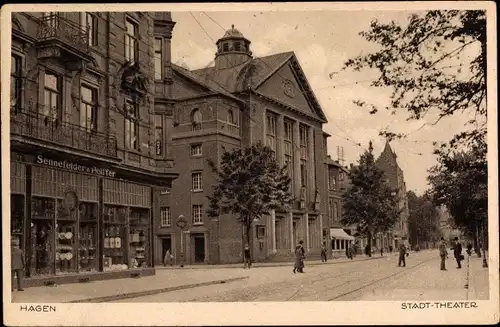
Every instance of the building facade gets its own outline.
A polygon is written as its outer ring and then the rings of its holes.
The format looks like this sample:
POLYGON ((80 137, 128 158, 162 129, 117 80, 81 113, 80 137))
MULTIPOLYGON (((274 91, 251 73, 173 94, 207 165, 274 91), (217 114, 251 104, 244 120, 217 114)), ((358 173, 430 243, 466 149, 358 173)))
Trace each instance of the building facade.
POLYGON ((399 208, 401 211, 400 217, 390 233, 381 233, 375 237, 373 245, 378 248, 382 247, 386 248, 390 245, 395 249, 397 249, 401 243, 408 245, 409 235, 408 225, 409 213, 406 185, 403 172, 398 163, 396 153, 392 150, 388 141, 387 140, 384 149, 379 157, 375 162, 376 166, 384 172, 386 180, 389 184, 397 193, 393 196, 397 196, 399 208))
POLYGON ((277 256, 290 257, 298 240, 303 240, 308 253, 319 252, 322 241, 323 219, 327 212, 327 201, 322 124, 326 123, 326 118, 293 52, 282 53, 259 58, 253 57, 249 41, 233 26, 216 44, 215 64, 211 67, 191 71, 172 64, 172 97, 175 101, 175 108, 172 135, 172 153, 181 165, 176 168, 180 175, 171 189, 160 196, 162 218, 158 225, 156 262, 160 262, 165 252, 169 249, 174 253, 177 262, 196 263, 222 263, 241 262, 244 243, 242 226, 231 214, 212 219, 207 217, 208 202, 207 195, 211 194, 213 185, 217 182, 216 177, 207 164, 209 159, 218 164, 224 151, 245 147, 260 141, 273 149, 280 164, 289 164, 289 175, 292 179, 292 191, 297 200, 288 212, 274 212, 254 223, 252 230, 252 249, 254 260, 269 260, 277 256), (186 219, 187 225, 181 230, 174 222, 186 219))
POLYGON ((176 177, 170 147, 169 123, 174 115, 169 99, 171 90, 169 65, 165 65, 161 80, 155 76, 155 45, 158 37, 163 47, 168 48, 173 24, 168 13, 114 12, 20 12, 12 15, 11 97, 10 120, 11 158, 11 236, 20 239, 27 261, 28 284, 64 276, 69 279, 86 273, 89 279, 121 273, 125 276, 133 270, 135 274, 154 273, 155 233, 155 217, 159 216, 159 193, 169 188, 176 177), (155 124, 159 117, 164 123, 155 124))
MULTIPOLYGON (((328 192, 328 204, 327 219, 324 218, 325 226, 324 234, 326 247, 330 250, 333 257, 339 257, 346 256, 348 247, 354 244, 356 229, 352 226, 346 226, 342 224, 342 219, 343 211, 342 207, 343 203, 342 198, 344 191, 349 188, 349 176, 347 168, 343 166, 337 161, 332 160, 330 156, 326 156, 326 176, 328 192)), ((327 135, 324 136, 326 141, 327 135)))

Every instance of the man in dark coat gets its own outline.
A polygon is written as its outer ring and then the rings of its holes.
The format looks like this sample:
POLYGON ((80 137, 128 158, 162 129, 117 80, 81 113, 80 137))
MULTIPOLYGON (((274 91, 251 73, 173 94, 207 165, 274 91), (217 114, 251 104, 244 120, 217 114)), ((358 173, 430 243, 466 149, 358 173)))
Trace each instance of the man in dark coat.
POLYGON ((11 288, 13 292, 14 290, 15 277, 17 277, 17 286, 18 291, 24 291, 22 286, 24 274, 24 255, 23 251, 19 247, 19 239, 13 238, 11 241, 11 281, 12 281, 11 288))
POLYGON ((405 245, 403 244, 405 243, 401 243, 400 247, 399 248, 399 255, 398 266, 406 267, 405 257, 407 253, 407 250, 405 245))
POLYGON ((461 263, 462 257, 461 259, 462 253, 462 246, 458 239, 458 237, 455 237, 454 241, 455 241, 453 249, 455 258, 457 263, 457 269, 461 269, 461 263))

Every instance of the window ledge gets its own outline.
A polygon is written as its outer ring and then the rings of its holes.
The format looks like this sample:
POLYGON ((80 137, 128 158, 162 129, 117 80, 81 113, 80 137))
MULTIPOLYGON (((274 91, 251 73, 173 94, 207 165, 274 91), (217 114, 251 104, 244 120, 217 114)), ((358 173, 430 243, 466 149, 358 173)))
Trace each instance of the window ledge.
POLYGON ((205 224, 202 222, 198 222, 200 223, 193 223, 193 226, 201 226, 205 224))
POLYGON ((169 225, 160 225, 160 228, 171 228, 172 227, 171 224, 169 225))
POLYGON ((195 190, 192 190, 193 193, 202 193, 203 191, 203 189, 199 189, 195 190))

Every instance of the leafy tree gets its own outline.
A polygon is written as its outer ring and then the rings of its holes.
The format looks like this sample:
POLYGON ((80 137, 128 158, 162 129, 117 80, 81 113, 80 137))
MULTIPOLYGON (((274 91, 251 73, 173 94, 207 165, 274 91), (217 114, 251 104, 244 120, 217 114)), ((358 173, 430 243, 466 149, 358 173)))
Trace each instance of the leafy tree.
POLYGON ((408 191, 407 194, 409 213, 409 221, 408 219, 410 243, 416 245, 432 241, 435 241, 438 232, 439 214, 436 208, 429 198, 426 195, 418 197, 413 191, 408 191))
POLYGON ((250 245, 250 234, 253 221, 269 214, 271 210, 287 207, 293 200, 290 189, 291 180, 287 173, 287 167, 280 168, 278 163, 275 159, 274 152, 260 142, 247 148, 223 152, 219 167, 213 161, 209 161, 209 165, 218 177, 218 183, 214 187, 212 196, 208 196, 210 203, 207 214, 211 217, 232 213, 244 227, 246 234, 246 242, 250 245))
POLYGON ((480 142, 474 144, 471 149, 464 151, 460 149, 446 155, 442 154, 438 160, 438 164, 431 168, 428 179, 431 186, 430 194, 434 203, 446 205, 454 219, 455 224, 463 229, 469 235, 477 236, 479 233, 480 243, 484 250, 487 243, 487 233, 488 213, 488 179, 487 162, 485 156, 486 151, 484 143, 480 142))
POLYGON ((385 232, 391 229, 398 220, 401 212, 398 206, 398 200, 396 196, 396 190, 392 189, 385 181, 384 172, 376 167, 373 152, 372 142, 370 141, 368 150, 361 155, 358 165, 353 166, 349 172, 350 186, 343 195, 343 213, 342 223, 346 225, 356 225, 360 234, 367 236, 369 249, 369 257, 371 253, 372 236, 379 232, 385 232))
MULTIPOLYGON (((481 10, 431 10, 423 13, 410 15, 407 24, 398 24, 393 21, 387 24, 374 20, 367 31, 363 31, 359 34, 368 41, 379 45, 379 50, 352 58, 345 62, 343 69, 352 69, 356 71, 373 69, 379 72, 379 78, 372 82, 370 86, 378 88, 383 87, 391 89, 390 106, 385 108, 394 114, 398 111, 407 111, 407 120, 420 120, 432 111, 437 114, 437 120, 431 124, 436 125, 442 118, 466 111, 473 113, 476 118, 468 121, 472 129, 456 135, 445 148, 454 148, 460 144, 469 144, 476 139, 485 139, 487 109, 486 100, 486 12, 481 10), (469 61, 462 59, 475 51, 475 57, 469 61), (480 123, 478 118, 484 118, 480 123)), ((381 108, 356 100, 356 104, 369 109, 371 114, 375 114, 381 108)), ((408 134, 396 134, 383 130, 380 134, 390 138, 406 136, 408 134)))

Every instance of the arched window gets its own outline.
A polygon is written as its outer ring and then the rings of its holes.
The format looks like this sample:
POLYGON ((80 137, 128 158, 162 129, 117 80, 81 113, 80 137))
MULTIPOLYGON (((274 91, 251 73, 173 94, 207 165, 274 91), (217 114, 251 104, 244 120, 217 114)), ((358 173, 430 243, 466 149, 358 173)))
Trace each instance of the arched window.
POLYGON ((227 122, 231 124, 235 124, 234 121, 234 116, 232 110, 228 110, 227 118, 227 122))
POLYGON ((201 111, 197 108, 193 110, 191 114, 192 130, 197 130, 201 129, 202 117, 201 111))

